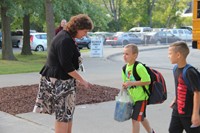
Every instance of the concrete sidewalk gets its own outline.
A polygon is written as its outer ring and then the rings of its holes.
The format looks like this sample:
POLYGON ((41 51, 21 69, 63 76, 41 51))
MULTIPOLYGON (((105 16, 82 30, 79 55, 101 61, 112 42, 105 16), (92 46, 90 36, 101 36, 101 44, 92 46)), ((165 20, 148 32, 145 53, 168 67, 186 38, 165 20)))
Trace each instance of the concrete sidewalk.
MULTIPOLYGON (((73 133, 120 133, 131 132, 131 121, 121 122, 123 123, 116 122, 113 118, 115 105, 115 101, 109 101, 111 102, 99 103, 100 104, 83 105, 77 106, 75 111, 73 129, 73 133)), ((122 48, 104 48, 104 58, 90 58, 88 53, 83 53, 84 62, 86 70, 86 72, 81 74, 89 81, 94 84, 97 84, 105 86, 109 86, 117 88, 120 88, 121 84, 121 72, 119 71, 124 63, 122 62, 114 62, 108 59, 112 58, 112 56, 117 55, 122 52, 122 48)), ((39 114, 31 113, 19 114, 15 116, 10 115, 0 111, 0 133, 37 133, 54 133, 54 115, 50 116, 51 115, 39 114)), ((169 117, 171 112, 168 107, 170 100, 158 106, 148 106, 147 113, 148 118, 150 121, 153 128, 158 132, 163 133, 167 133, 167 129, 169 124, 169 117)), ((0 75, 0 87, 14 86, 19 85, 35 84, 39 82, 39 73, 27 73, 24 74, 0 75)), ((170 70, 161 70, 166 78, 172 83, 173 81, 172 76, 170 70)), ((146 50, 154 48, 165 48, 169 46, 140 46, 138 50, 146 50)), ((174 84, 168 84, 169 87, 173 88, 174 84)), ((141 126, 141 133, 145 132, 141 126)), ((169 92, 169 97, 171 95, 169 92)))

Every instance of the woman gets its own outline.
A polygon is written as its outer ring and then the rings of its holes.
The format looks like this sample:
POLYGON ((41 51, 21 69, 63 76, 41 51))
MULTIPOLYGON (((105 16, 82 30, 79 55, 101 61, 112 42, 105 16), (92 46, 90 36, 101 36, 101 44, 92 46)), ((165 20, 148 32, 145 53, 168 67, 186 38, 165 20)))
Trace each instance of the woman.
POLYGON ((88 31, 92 30, 93 26, 93 22, 87 15, 83 14, 76 15, 78 16, 73 16, 67 24, 64 30, 60 31, 57 36, 55 36, 50 46, 50 49, 48 55, 47 61, 45 65, 40 72, 41 76, 42 75, 39 87, 39 90, 36 101, 36 104, 34 108, 34 112, 45 113, 51 114, 55 112, 56 117, 55 128, 55 133, 72 133, 72 123, 75 106, 76 85, 76 81, 83 85, 87 88, 92 85, 81 77, 77 71, 79 68, 79 61, 80 53, 76 44, 75 43, 74 38, 81 38, 86 35, 88 31))
POLYGON ((56 28, 55 33, 55 35, 59 34, 57 33, 64 29, 64 25, 65 26, 67 22, 64 18, 62 21, 61 19, 61 22, 58 28, 56 28))

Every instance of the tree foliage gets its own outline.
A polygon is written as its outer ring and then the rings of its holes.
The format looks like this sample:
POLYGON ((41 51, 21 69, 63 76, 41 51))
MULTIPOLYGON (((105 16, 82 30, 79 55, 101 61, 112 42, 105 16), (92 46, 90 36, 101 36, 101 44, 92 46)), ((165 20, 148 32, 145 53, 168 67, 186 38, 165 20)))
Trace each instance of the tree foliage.
MULTIPOLYGON (((49 44, 54 35, 53 36, 55 26, 57 27, 62 19, 66 19, 67 21, 73 16, 81 13, 88 14, 94 22, 94 27, 93 31, 127 31, 131 28, 135 26, 147 26, 159 28, 168 28, 177 27, 185 25, 191 25, 191 17, 187 18, 182 18, 181 14, 191 0, 75 0, 77 1, 69 0, 39 0, 35 1, 19 0, 0 0, 1 12, 1 28, 3 32, 3 48, 2 53, 4 53, 3 58, 8 58, 5 54, 5 50, 9 49, 9 58, 14 59, 12 55, 11 39, 10 35, 10 30, 23 29, 25 30, 25 38, 24 43, 29 44, 29 29, 34 29, 40 32, 47 32, 48 36, 48 44, 49 44), (50 6, 46 4, 50 2, 50 6)), ((30 50, 30 47, 28 46, 25 51, 30 50)))

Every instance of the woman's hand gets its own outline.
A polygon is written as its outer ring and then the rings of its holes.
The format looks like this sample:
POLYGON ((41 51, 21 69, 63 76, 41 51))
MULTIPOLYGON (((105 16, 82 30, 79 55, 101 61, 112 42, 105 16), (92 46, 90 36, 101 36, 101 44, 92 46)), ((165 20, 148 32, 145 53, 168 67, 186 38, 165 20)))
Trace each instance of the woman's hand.
POLYGON ((91 88, 92 84, 86 81, 87 80, 83 80, 79 82, 81 83, 81 84, 85 86, 85 88, 91 88))

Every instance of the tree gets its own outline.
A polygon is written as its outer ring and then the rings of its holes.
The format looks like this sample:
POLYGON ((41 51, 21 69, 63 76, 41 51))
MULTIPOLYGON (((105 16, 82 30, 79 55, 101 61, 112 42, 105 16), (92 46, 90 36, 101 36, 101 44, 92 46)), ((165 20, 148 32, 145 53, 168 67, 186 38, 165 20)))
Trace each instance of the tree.
POLYGON ((156 0, 152 0, 151 2, 151 0, 147 0, 147 12, 149 20, 149 24, 147 25, 150 27, 152 27, 152 15, 153 9, 155 5, 156 0))
POLYGON ((30 43, 30 15, 29 14, 25 14, 23 18, 23 44, 24 44, 22 48, 21 54, 24 55, 32 55, 30 43))
POLYGON ((51 41, 53 38, 55 34, 54 18, 53 9, 52 0, 45 0, 45 12, 46 10, 45 14, 46 13, 45 17, 46 15, 47 30, 47 42, 48 50, 51 42, 51 41))
POLYGON ((106 9, 107 9, 109 13, 113 18, 112 24, 116 25, 115 26, 115 31, 119 31, 121 29, 119 21, 121 12, 121 0, 103 0, 104 5, 106 9))
POLYGON ((187 6, 187 3, 191 0, 161 0, 163 1, 158 1, 155 3, 155 7, 153 19, 154 25, 157 25, 157 27, 171 28, 175 26, 178 21, 181 18, 180 15, 187 6))
POLYGON ((2 0, 1 5, 0 3, 1 8, 1 12, 2 28, 2 59, 5 60, 17 60, 14 55, 13 52, 11 38, 10 21, 10 16, 8 16, 8 14, 9 8, 13 5, 10 3, 14 2, 10 0, 2 0))
MULTIPOLYGON (((38 5, 38 2, 43 2, 41 1, 40 0, 27 2, 26 0, 18 0, 16 3, 15 10, 12 10, 12 13, 17 23, 15 24, 17 25, 21 25, 19 24, 23 23, 21 28, 20 26, 20 29, 23 28, 23 44, 21 54, 24 55, 32 55, 30 43, 30 14, 40 14, 36 12, 41 12, 40 8, 42 7, 40 3, 40 5, 38 5), (19 21, 23 19, 23 22, 19 21), (15 11, 17 8, 18 12, 15 11)), ((17 28, 19 28, 18 26, 17 28)))

